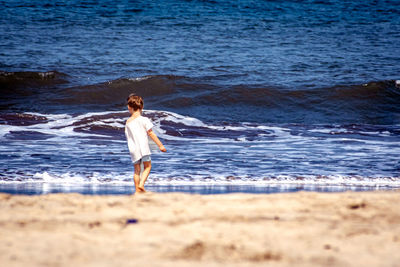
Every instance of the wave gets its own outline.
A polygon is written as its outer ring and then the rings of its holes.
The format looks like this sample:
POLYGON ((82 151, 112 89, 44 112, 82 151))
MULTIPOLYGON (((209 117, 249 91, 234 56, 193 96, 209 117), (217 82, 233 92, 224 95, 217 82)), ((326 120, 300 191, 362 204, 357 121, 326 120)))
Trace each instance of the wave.
MULTIPOLYGON (((208 105, 233 104, 241 103, 254 105, 279 106, 289 102, 293 103, 327 101, 335 99, 343 100, 350 99, 363 99, 386 98, 391 99, 400 97, 400 80, 394 80, 374 81, 363 84, 342 85, 312 89, 296 89, 268 86, 246 85, 220 86, 212 80, 218 80, 218 76, 212 77, 197 78, 169 75, 156 75, 133 78, 122 78, 97 84, 69 87, 61 89, 62 98, 56 100, 68 103, 115 103, 125 99, 127 95, 133 92, 146 98, 164 97, 156 102, 176 107, 204 104, 208 105)), ((17 89, 21 87, 34 88, 68 83, 66 74, 55 71, 41 72, 8 72, 0 71, 0 82, 3 88, 17 89)))
MULTIPOLYGON (((144 115, 150 118, 155 123, 155 130, 161 138, 168 140, 188 140, 200 142, 225 142, 240 141, 253 142, 280 139, 289 142, 310 138, 326 138, 333 141, 343 138, 352 138, 356 141, 361 135, 364 139, 378 139, 383 138, 390 140, 400 135, 399 126, 362 125, 353 124, 331 125, 273 124, 242 122, 230 122, 208 123, 193 117, 185 116, 174 112, 154 110, 145 110, 144 115)), ((111 111, 107 112, 93 112, 73 115, 69 114, 14 113, 0 113, 0 137, 11 140, 32 138, 37 139, 62 139, 66 137, 78 137, 96 139, 100 138, 125 141, 124 128, 125 122, 129 115, 128 111, 111 111)))
MULTIPOLYGON (((0 110, 20 109, 21 110, 32 110, 32 107, 45 103, 42 103, 44 99, 52 98, 54 94, 57 94, 57 90, 53 90, 58 87, 69 83, 68 79, 68 75, 57 71, 37 72, 30 71, 18 72, 12 72, 0 71, 0 110)), ((43 105, 39 105, 38 110, 42 109, 43 105)))
POLYGON ((90 85, 70 87, 63 90, 62 97, 55 100, 58 102, 64 104, 91 104, 124 105, 126 97, 131 93, 135 93, 145 98, 154 97, 164 97, 178 93, 177 81, 183 79, 183 77, 168 75, 161 75, 159 76, 149 76, 137 78, 123 78, 111 81, 90 85))
POLYGON ((126 78, 88 86, 69 88, 65 90, 63 98, 57 99, 58 103, 70 105, 74 104, 95 106, 102 105, 118 108, 125 105, 124 100, 131 93, 135 93, 144 97, 146 106, 155 109, 168 110, 200 118, 204 120, 245 121, 280 123, 353 123, 382 124, 400 124, 400 87, 397 81, 391 80, 372 82, 366 84, 333 86, 313 89, 303 89, 281 88, 271 86, 237 85, 232 86, 220 85, 211 79, 204 80, 178 76, 168 76, 150 76, 134 79, 126 78))
POLYGON ((68 75, 60 72, 55 71, 39 72, 30 71, 18 72, 12 72, 0 71, 0 85, 2 89, 8 91, 12 91, 16 89, 27 88, 32 88, 32 89, 40 87, 47 87, 56 85, 60 84, 64 84, 68 82, 67 79, 68 75))
POLYGON ((400 98, 400 81, 392 80, 379 81, 358 85, 342 85, 338 86, 313 89, 301 89, 281 88, 270 86, 240 85, 228 86, 223 86, 213 83, 212 79, 208 76, 205 82, 200 78, 192 78, 180 76, 168 75, 157 75, 137 78, 124 78, 97 84, 85 86, 79 86, 65 89, 66 98, 63 100, 71 103, 120 103, 122 98, 124 100, 129 93, 135 93, 149 99, 154 103, 172 107, 182 107, 196 105, 230 105, 239 104, 258 105, 270 107, 273 106, 283 106, 289 104, 313 104, 329 102, 336 100, 366 100, 370 101, 379 99, 394 102, 400 98))
MULTIPOLYGON (((260 187, 279 186, 334 186, 339 188, 352 186, 359 187, 365 187, 365 189, 385 189, 386 187, 390 189, 396 189, 400 188, 400 182, 398 177, 378 177, 374 178, 355 176, 331 175, 325 176, 318 175, 300 176, 292 175, 294 176, 282 175, 249 179, 248 177, 230 176, 217 176, 213 178, 194 177, 190 178, 174 177, 167 178, 161 175, 153 174, 147 185, 150 186, 244 186, 260 187)), ((22 179, 13 179, 0 177, 0 185, 9 184, 43 184, 56 185, 59 187, 63 187, 90 185, 97 186, 105 185, 112 186, 132 186, 132 180, 129 173, 105 173, 101 174, 97 173, 87 176, 83 176, 82 174, 69 172, 65 173, 59 173, 37 172, 28 174, 22 179)))
MULTIPOLYGON (((309 89, 287 88, 258 85, 226 85, 218 83, 218 77, 191 78, 182 76, 166 75, 158 75, 135 78, 123 78, 95 84, 68 87, 64 74, 56 72, 36 73, 27 72, 23 73, 3 73, 0 76, 7 88, 5 92, 10 91, 15 96, 12 101, 4 101, 6 108, 19 105, 22 109, 27 94, 35 94, 34 100, 45 104, 32 110, 42 112, 51 112, 55 109, 75 111, 75 109, 90 111, 106 110, 111 108, 119 109, 125 106, 125 98, 131 93, 135 93, 145 98, 145 108, 168 110, 194 116, 206 120, 247 121, 261 121, 275 123, 344 123, 393 124, 400 124, 400 81, 394 80, 375 81, 363 84, 331 86, 309 89), (47 87, 47 90, 17 90, 26 87, 47 87)), ((3 95, 5 100, 10 99, 3 95)))

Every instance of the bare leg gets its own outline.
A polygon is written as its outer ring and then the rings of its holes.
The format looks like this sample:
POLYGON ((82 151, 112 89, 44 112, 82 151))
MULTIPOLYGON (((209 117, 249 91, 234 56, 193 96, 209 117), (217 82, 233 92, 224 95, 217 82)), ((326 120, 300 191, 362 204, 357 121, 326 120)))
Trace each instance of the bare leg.
POLYGON ((144 168, 141 179, 140 178, 140 183, 138 188, 144 192, 145 192, 144 185, 150 173, 151 169, 151 161, 147 161, 149 162, 143 162, 144 168))
POLYGON ((135 164, 134 167, 134 177, 135 191, 137 192, 141 192, 140 188, 139 190, 140 178, 140 174, 141 170, 140 163, 139 164, 135 164))

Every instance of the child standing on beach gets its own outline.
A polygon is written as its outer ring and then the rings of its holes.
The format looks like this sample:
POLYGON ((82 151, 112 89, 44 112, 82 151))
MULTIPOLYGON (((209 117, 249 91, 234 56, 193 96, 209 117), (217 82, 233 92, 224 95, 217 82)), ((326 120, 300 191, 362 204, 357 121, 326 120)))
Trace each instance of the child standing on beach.
POLYGON ((152 122, 146 117, 142 117, 143 103, 142 97, 132 94, 127 99, 127 103, 128 109, 131 115, 129 119, 126 121, 125 132, 132 161, 134 165, 134 180, 136 192, 145 192, 144 185, 149 175, 151 168, 151 161, 150 154, 151 154, 148 141, 148 136, 156 143, 162 152, 166 152, 166 149, 156 135, 152 130, 153 126, 152 122), (141 163, 143 163, 144 169, 140 177, 141 169, 141 163))

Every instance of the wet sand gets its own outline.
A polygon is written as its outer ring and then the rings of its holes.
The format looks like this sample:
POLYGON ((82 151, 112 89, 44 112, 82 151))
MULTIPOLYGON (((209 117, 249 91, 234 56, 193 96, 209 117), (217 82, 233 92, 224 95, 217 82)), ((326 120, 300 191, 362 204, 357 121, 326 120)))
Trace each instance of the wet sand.
POLYGON ((379 192, 314 193, 308 192, 263 195, 251 194, 199 195, 175 193, 148 193, 130 196, 92 196, 76 194, 55 194, 35 196, 23 196, 0 194, 0 266, 231 266, 400 266, 400 191, 379 192))

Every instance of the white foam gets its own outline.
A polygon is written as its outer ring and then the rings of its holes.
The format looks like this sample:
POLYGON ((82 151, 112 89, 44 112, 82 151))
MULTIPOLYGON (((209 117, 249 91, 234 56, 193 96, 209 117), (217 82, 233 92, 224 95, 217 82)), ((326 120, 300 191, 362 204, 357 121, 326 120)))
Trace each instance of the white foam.
POLYGON ((106 174, 94 173, 90 176, 85 176, 68 172, 59 174, 50 174, 47 172, 43 172, 41 173, 35 173, 32 179, 26 179, 23 181, 1 181, 1 183, 27 183, 25 182, 34 183, 47 183, 52 184, 73 185, 96 184, 122 184, 133 183, 133 181, 127 181, 125 177, 132 177, 131 173, 121 174, 116 174, 114 173, 110 174, 106 174))
MULTIPOLYGON (((308 185, 331 186, 356 186, 379 187, 385 187, 400 188, 400 177, 380 177, 370 178, 357 176, 329 175, 323 177, 311 175, 306 175, 298 179, 298 176, 284 175, 279 175, 274 177, 254 178, 250 178, 246 176, 229 178, 220 175, 216 175, 212 178, 202 176, 201 174, 188 177, 165 178, 162 174, 152 174, 148 181, 147 185, 178 186, 246 186, 265 187, 273 185, 308 185)), ((14 184, 33 183, 65 185, 125 185, 129 186, 133 185, 133 180, 127 177, 131 177, 131 173, 121 174, 101 174, 95 173, 89 177, 85 177, 77 174, 67 173, 56 175, 45 172, 35 174, 32 179, 28 179, 16 181, 0 181, 3 184, 14 184)))
MULTIPOLYGON (((49 135, 54 138, 59 137, 101 137, 104 135, 87 132, 75 131, 76 127, 87 129, 91 126, 106 126, 123 129, 125 122, 126 111, 107 111, 105 112, 97 112, 87 113, 75 116, 67 114, 54 114, 24 113, 30 115, 43 117, 47 117, 47 122, 26 126, 20 126, 0 125, 0 137, 4 137, 7 133, 22 131, 34 131, 49 135), (121 118, 108 118, 91 120, 90 118, 110 115, 113 114, 121 118), (85 124, 78 123, 85 120, 85 124)), ((209 129, 215 131, 223 131, 243 132, 254 131, 258 133, 261 131, 267 131, 258 136, 271 136, 282 139, 289 138, 295 141, 304 137, 290 134, 290 129, 278 126, 258 125, 247 123, 241 123, 237 125, 216 125, 208 124, 196 118, 181 115, 173 112, 152 110, 145 110, 145 113, 152 116, 155 124, 154 130, 163 138, 167 140, 193 140, 205 142, 211 142, 220 141, 224 142, 233 140, 231 135, 221 136, 217 138, 200 137, 202 136, 186 138, 182 136, 173 136, 167 135, 165 130, 161 128, 162 121, 169 121, 177 124, 177 126, 182 125, 190 127, 199 127, 209 129)), ((240 141, 248 141, 247 137, 240 137, 240 141)), ((179 132, 179 127, 175 130, 179 132)))
POLYGON ((129 78, 128 79, 128 80, 133 81, 143 81, 151 78, 154 76, 142 76, 144 77, 129 78))
POLYGON ((346 129, 342 128, 331 129, 329 128, 327 129, 315 129, 307 130, 310 132, 317 133, 332 134, 346 133, 350 132, 346 129))
POLYGON ((170 121, 179 124, 183 124, 187 126, 205 127, 206 125, 200 120, 192 117, 186 116, 181 115, 176 113, 165 111, 150 110, 146 110, 145 112, 151 114, 162 114, 163 116, 157 121, 163 120, 170 121))
MULTIPOLYGON (((93 116, 106 115, 110 114, 115 112, 109 112, 87 113, 82 115, 74 116, 67 114, 49 114, 33 113, 29 112, 24 114, 43 117, 47 117, 47 122, 38 123, 33 125, 25 126, 0 125, 0 137, 4 137, 7 133, 13 132, 34 131, 52 136, 52 138, 73 136, 76 137, 93 137, 95 136, 100 137, 104 136, 98 134, 78 132, 74 131, 75 126, 73 124, 82 120, 93 116)), ((88 126, 98 124, 102 124, 101 122, 95 121, 93 122, 89 122, 85 125, 88 126)), ((120 126, 117 122, 112 126, 120 126)))

